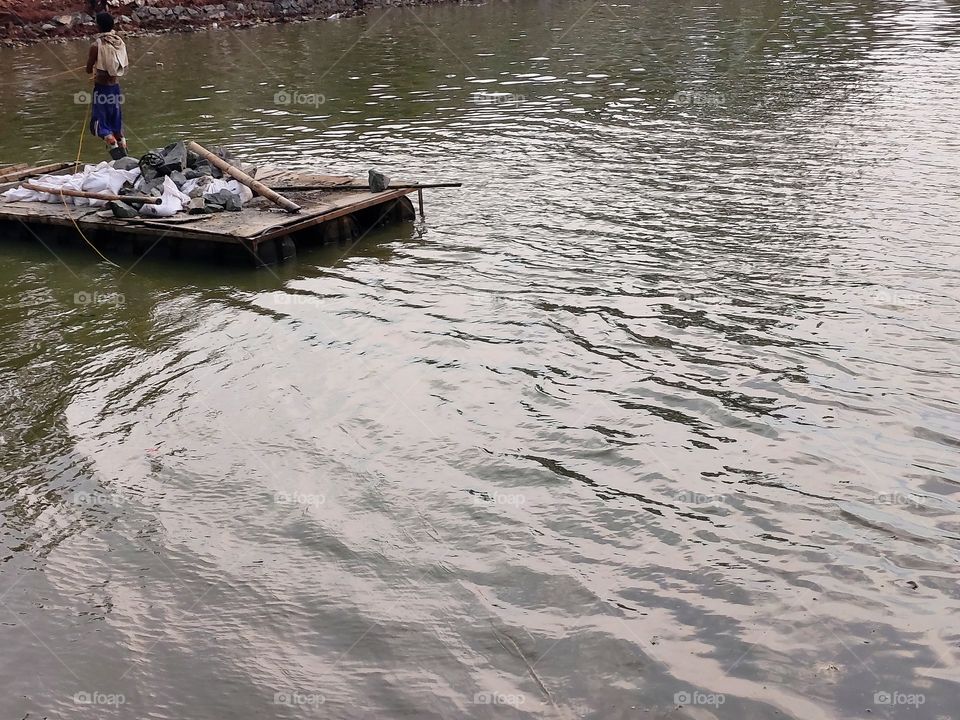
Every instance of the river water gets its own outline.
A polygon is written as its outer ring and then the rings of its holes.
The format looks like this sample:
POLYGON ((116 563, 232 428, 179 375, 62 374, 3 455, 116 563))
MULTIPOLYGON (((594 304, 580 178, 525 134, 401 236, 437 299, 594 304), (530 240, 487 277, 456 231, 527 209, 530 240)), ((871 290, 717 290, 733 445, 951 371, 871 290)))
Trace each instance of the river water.
MULTIPOLYGON (((960 59, 957 6, 936 2, 694 4, 651 0, 642 4, 538 1, 392 10, 345 21, 131 39, 125 110, 133 152, 183 137, 227 145, 247 160, 350 174, 376 167, 399 179, 463 180, 463 189, 428 192, 425 217, 345 245, 302 254, 296 264, 259 272, 117 256, 118 271, 79 248, 4 242, 0 267, 0 714, 5 718, 581 718, 956 718, 959 706, 960 398, 960 143, 960 59)), ((84 108, 72 99, 85 85, 58 71, 82 61, 82 43, 6 50, 0 161, 75 158, 84 108)), ((98 160, 102 149, 87 137, 82 157, 98 160)))

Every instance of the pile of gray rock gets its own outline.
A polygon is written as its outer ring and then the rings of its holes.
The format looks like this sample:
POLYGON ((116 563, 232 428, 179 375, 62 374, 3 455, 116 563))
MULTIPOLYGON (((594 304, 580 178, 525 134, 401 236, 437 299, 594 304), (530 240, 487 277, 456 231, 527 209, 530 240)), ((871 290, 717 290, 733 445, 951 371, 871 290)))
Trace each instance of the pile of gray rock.
MULTIPOLYGON (((113 0, 107 0, 107 9, 118 21, 118 29, 124 34, 160 33, 222 27, 242 28, 264 23, 285 22, 322 18, 336 20, 362 14, 368 9, 389 7, 438 4, 455 0, 172 0, 113 0)), ((96 31, 92 16, 82 12, 63 14, 62 4, 55 4, 36 21, 23 20, 18 13, 0 8, 0 45, 14 46, 52 38, 88 37, 96 31)), ((34 3, 5 3, 15 7, 34 3)), ((456 0, 462 3, 470 0, 456 0)))
MULTIPOLYGON (((166 178, 170 179, 182 193, 191 198, 186 210, 190 214, 197 214, 241 210, 243 201, 240 195, 222 187, 211 190, 214 180, 221 180, 224 176, 222 171, 197 154, 187 149, 184 142, 180 141, 149 151, 140 158, 125 157, 113 162, 114 169, 127 170, 140 169, 140 176, 134 183, 126 182, 120 190, 119 195, 162 197, 166 178)), ((135 217, 140 212, 135 202, 112 201, 108 206, 116 217, 135 217)), ((252 175, 257 170, 240 162, 227 151, 218 147, 213 152, 228 163, 252 175)))
POLYGON ((118 4, 121 8, 121 18, 143 26, 160 23, 180 23, 193 22, 206 25, 212 21, 242 18, 255 18, 326 17, 332 12, 358 12, 365 3, 361 0, 248 0, 244 2, 232 1, 198 5, 164 5, 156 0, 130 0, 118 4))

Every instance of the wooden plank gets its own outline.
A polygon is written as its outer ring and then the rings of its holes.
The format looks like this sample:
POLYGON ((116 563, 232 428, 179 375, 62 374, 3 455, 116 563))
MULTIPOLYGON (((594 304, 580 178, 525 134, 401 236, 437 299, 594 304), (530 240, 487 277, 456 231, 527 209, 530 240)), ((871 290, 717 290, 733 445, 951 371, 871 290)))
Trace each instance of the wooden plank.
POLYGON ((0 183, 17 181, 32 175, 38 175, 49 174, 66 168, 74 163, 55 163, 31 168, 24 168, 0 174, 0 183))
MULTIPOLYGON (((56 170, 51 170, 41 174, 46 175, 51 175, 72 174, 73 163, 60 163, 60 168, 56 170)), ((18 187, 22 181, 33 175, 28 174, 28 175, 17 180, 0 182, 0 192, 2 192, 12 188, 18 187)))
POLYGON ((272 167, 259 168, 255 176, 256 179, 267 184, 277 184, 281 183, 290 184, 326 184, 330 185, 347 184, 354 184, 360 182, 356 177, 345 175, 336 175, 316 173, 272 167))

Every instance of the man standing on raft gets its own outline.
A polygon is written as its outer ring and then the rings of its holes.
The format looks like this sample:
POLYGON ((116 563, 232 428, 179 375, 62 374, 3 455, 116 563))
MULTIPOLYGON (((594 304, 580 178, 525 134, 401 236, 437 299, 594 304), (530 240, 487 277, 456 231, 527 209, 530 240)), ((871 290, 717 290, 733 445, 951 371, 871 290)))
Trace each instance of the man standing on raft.
POLYGON ((115 22, 109 13, 101 12, 96 15, 96 23, 100 32, 95 43, 90 47, 86 67, 87 74, 94 73, 94 84, 92 100, 92 115, 90 123, 91 132, 104 140, 107 144, 110 156, 115 160, 126 156, 126 141, 123 135, 121 107, 123 98, 117 79, 124 74, 128 66, 127 51, 124 42, 113 29, 115 22))

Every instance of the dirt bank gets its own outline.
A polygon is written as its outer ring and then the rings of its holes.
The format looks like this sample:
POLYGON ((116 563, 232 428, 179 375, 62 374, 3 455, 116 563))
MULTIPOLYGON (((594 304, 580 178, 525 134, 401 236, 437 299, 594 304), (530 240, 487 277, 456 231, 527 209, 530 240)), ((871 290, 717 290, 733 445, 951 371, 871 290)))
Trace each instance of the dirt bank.
MULTIPOLYGON (((106 9, 116 17, 118 30, 129 33, 148 33, 188 31, 217 26, 244 27, 267 22, 283 22, 317 18, 346 17, 362 13, 367 9, 393 6, 438 4, 449 0, 252 0, 219 2, 215 0, 106 0, 106 9)), ((28 0, 21 2, 0 1, 0 42, 9 46, 54 39, 66 39, 94 34, 96 30, 91 13, 91 4, 87 2, 58 2, 54 0, 28 0)))

